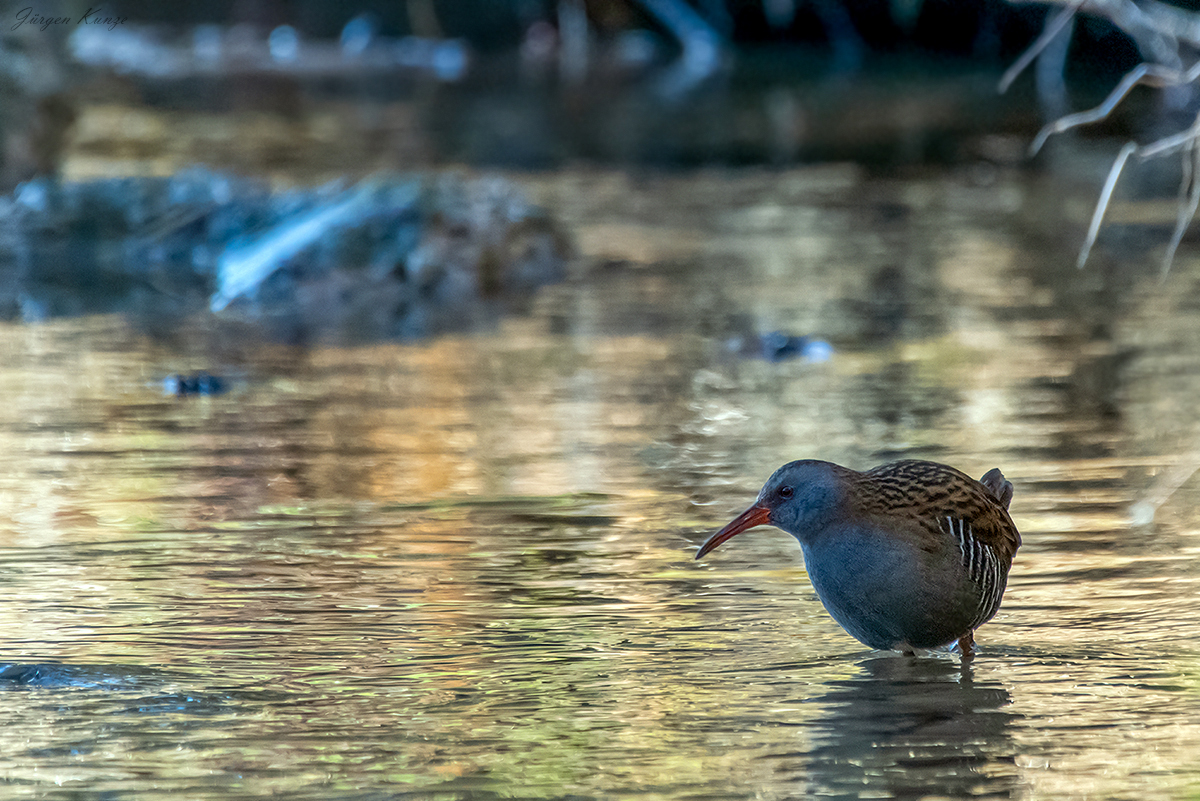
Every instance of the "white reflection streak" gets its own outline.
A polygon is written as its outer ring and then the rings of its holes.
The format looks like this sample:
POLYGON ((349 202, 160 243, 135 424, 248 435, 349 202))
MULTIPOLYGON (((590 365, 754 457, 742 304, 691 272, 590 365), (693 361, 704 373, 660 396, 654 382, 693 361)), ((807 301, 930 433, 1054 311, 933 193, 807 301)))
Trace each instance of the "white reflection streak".
POLYGON ((1157 511, 1170 497, 1200 469, 1200 447, 1180 457, 1180 460, 1159 475, 1140 500, 1132 504, 1129 509, 1130 522, 1134 525, 1148 525, 1153 521, 1157 511))

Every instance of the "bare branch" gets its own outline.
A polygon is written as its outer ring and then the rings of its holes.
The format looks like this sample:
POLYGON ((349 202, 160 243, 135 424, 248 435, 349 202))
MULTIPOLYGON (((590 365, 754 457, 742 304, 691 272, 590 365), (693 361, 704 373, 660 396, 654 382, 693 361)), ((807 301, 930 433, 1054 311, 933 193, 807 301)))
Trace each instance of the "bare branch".
POLYGON ((1044 28, 1042 33, 1029 48, 1025 50, 1015 63, 1003 74, 998 86, 998 93, 1005 93, 1016 78, 1040 55, 1059 32, 1066 26, 1085 0, 1074 0, 1070 4, 1056 15, 1044 28))
POLYGON ((1140 156, 1143 160, 1154 157, 1170 154, 1184 148, 1190 147, 1200 135, 1200 119, 1190 127, 1176 134, 1164 137, 1140 148, 1140 156))
POLYGON ((1196 166, 1195 162, 1200 153, 1193 140, 1183 160, 1185 165, 1189 165, 1186 172, 1190 181, 1190 190, 1185 204, 1181 197, 1178 207, 1176 226, 1162 262, 1161 274, 1165 277, 1169 271, 1178 247, 1181 242, 1188 225, 1194 217, 1200 205, 1200 181, 1195 179, 1196 166))
MULTIPOLYGON (((1030 147, 1031 155, 1036 154, 1051 135, 1065 131, 1081 125, 1090 124, 1105 119, 1133 88, 1140 83, 1161 87, 1191 83, 1200 79, 1200 61, 1186 72, 1147 63, 1140 64, 1128 73, 1103 102, 1092 109, 1062 117, 1047 125, 1038 133, 1030 147)), ((1149 147, 1142 157, 1157 155, 1159 151, 1149 152, 1149 147)))
MULTIPOLYGON (((1042 0, 1063 7, 1047 25, 1042 33, 1005 74, 1000 83, 1001 92, 1041 53, 1076 13, 1084 12, 1107 18, 1134 40, 1145 60, 1124 76, 1103 102, 1091 109, 1063 116, 1044 126, 1031 143, 1030 152, 1035 155, 1052 135, 1105 120, 1139 83, 1158 87, 1181 86, 1200 82, 1200 59, 1185 70, 1180 44, 1200 49, 1200 14, 1156 0, 1042 0)), ((1100 194, 1078 262, 1080 268, 1084 265, 1097 238, 1116 185, 1129 158, 1137 154, 1139 161, 1183 151, 1183 178, 1179 193, 1176 226, 1163 259, 1163 275, 1168 271, 1188 226, 1200 207, 1200 119, 1199 115, 1188 129, 1159 139, 1142 147, 1132 141, 1123 146, 1113 163, 1100 194)))
POLYGON ((1114 161, 1099 198, 1088 232, 1084 245, 1081 250, 1077 262, 1077 267, 1083 267, 1097 238, 1103 219, 1116 184, 1127 160, 1137 149, 1136 143, 1129 142, 1123 147, 1114 161))
POLYGON ((1141 10, 1154 27, 1161 31, 1169 31, 1172 37, 1193 46, 1200 47, 1200 18, 1192 11, 1155 0, 1141 0, 1140 5, 1141 10))
MULTIPOLYGON (((1191 12, 1167 5, 1157 0, 1085 0, 1080 4, 1079 11, 1108 19, 1133 39, 1145 59, 1169 66, 1180 67, 1182 63, 1179 54, 1179 41, 1200 47, 1200 33, 1191 12)), ((1077 0, 1043 0, 1053 4, 1073 4, 1077 0)))

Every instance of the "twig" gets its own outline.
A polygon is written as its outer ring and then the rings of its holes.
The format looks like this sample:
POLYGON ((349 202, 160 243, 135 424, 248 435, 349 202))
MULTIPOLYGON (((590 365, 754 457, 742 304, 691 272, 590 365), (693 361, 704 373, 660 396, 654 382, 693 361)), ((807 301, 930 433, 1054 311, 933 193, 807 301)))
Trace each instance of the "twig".
POLYGON ((1192 126, 1176 134, 1164 137, 1141 148, 1141 158, 1146 159, 1162 155, 1168 155, 1181 149, 1188 148, 1200 135, 1200 118, 1192 126))
POLYGON ((1083 4, 1084 0, 1074 0, 1054 17, 1044 28, 1042 33, 1029 48, 1025 50, 1015 63, 1004 73, 998 85, 998 92, 1004 94, 1016 78, 1040 55, 1059 32, 1066 26, 1077 11, 1083 4))
POLYGON ((1136 154, 1143 161, 1153 157, 1167 155, 1178 150, 1184 150, 1184 176, 1180 191, 1176 228, 1164 257, 1163 268, 1164 275, 1168 272, 1176 251, 1188 224, 1200 206, 1200 181, 1196 177, 1196 172, 1200 172, 1200 151, 1195 148, 1200 137, 1200 114, 1188 130, 1160 139, 1146 146, 1139 146, 1133 142, 1126 143, 1115 159, 1100 195, 1085 241, 1077 261, 1078 268, 1083 267, 1097 238, 1103 218, 1120 175, 1129 157, 1136 154), (1186 205, 1183 198, 1184 188, 1191 185, 1186 205))
POLYGON ((1093 123, 1105 119, 1134 86, 1143 80, 1155 66, 1143 63, 1128 73, 1103 102, 1092 109, 1064 116, 1044 126, 1034 139, 1030 147, 1030 154, 1035 156, 1051 135, 1064 132, 1078 126, 1093 123))
MULTIPOLYGON (((1043 127, 1031 144, 1031 155, 1035 155, 1051 135, 1105 119, 1134 87, 1143 82, 1151 86, 1162 87, 1188 84, 1200 79, 1200 61, 1185 72, 1148 63, 1140 64, 1124 76, 1122 80, 1103 102, 1094 108, 1062 117, 1043 127)), ((1145 153, 1147 158, 1158 153, 1145 153)))
POLYGON ((1163 259, 1161 273, 1164 278, 1169 271, 1177 249, 1181 242, 1188 225, 1200 207, 1200 178, 1197 174, 1200 170, 1200 150, 1196 146, 1195 130, 1200 124, 1200 114, 1193 126, 1193 136, 1188 142, 1183 154, 1182 163, 1183 177, 1181 183, 1176 226, 1163 259), (1187 201, 1185 205, 1183 195, 1187 188, 1187 201))
POLYGON ((1097 238, 1101 224, 1115 186, 1127 160, 1138 148, 1137 144, 1129 141, 1120 151, 1111 168, 1099 198, 1088 232, 1085 242, 1078 257, 1077 264, 1078 269, 1083 267, 1097 238))
MULTIPOLYGON (((1182 64, 1179 54, 1179 45, 1181 41, 1195 46, 1200 45, 1200 24, 1195 19, 1192 12, 1154 0, 1083 0, 1079 11, 1106 18, 1131 38, 1147 60, 1178 67, 1182 64)), ((1062 4, 1076 0, 1042 0, 1056 4, 1062 4)))

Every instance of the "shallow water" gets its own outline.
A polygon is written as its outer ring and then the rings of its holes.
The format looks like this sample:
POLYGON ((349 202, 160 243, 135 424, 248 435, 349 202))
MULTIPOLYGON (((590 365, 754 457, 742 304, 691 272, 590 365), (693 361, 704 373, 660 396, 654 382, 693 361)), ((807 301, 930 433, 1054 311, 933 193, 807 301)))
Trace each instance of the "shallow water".
POLYGON ((1092 196, 1044 177, 976 171, 886 181, 840 167, 639 177, 586 171, 521 180, 576 233, 582 256, 575 277, 493 331, 409 344, 302 350, 245 342, 198 321, 182 321, 178 341, 153 340, 118 318, 96 317, 0 327, 0 619, 5 633, 0 771, 9 798, 398 798, 580 797, 688 799, 834 797, 1185 798, 1200 795, 1200 522, 1192 467, 1200 450, 1200 263, 1186 246, 1163 282, 1148 247, 1166 239, 1114 227, 1088 271, 1074 271, 1074 244, 1092 196), (1025 536, 1000 614, 978 633, 978 658, 870 652, 842 632, 816 601, 794 540, 769 528, 741 536, 698 564, 690 557, 703 537, 749 503, 763 479, 784 460, 813 456, 863 468, 900 455, 939 459, 978 475, 998 465, 1017 486, 1012 515, 1025 536), (735 352, 748 333, 778 330, 825 338, 835 347, 828 362, 768 361, 735 352), (161 377, 202 368, 232 376, 232 391, 213 398, 164 397, 161 377), (1131 526, 1130 506, 1142 500, 1157 512, 1149 525, 1131 526))

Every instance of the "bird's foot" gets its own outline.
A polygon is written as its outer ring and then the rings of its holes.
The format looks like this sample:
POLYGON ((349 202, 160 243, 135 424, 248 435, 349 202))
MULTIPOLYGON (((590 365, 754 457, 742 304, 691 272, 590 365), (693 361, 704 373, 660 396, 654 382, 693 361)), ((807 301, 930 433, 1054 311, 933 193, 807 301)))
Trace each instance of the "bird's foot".
POLYGON ((974 645, 973 631, 969 631, 959 639, 957 645, 964 662, 968 662, 973 659, 975 650, 974 645))

